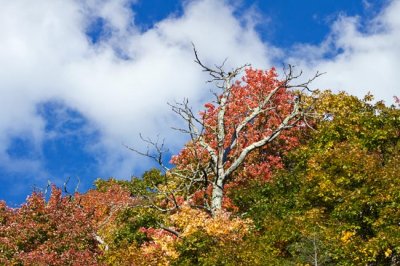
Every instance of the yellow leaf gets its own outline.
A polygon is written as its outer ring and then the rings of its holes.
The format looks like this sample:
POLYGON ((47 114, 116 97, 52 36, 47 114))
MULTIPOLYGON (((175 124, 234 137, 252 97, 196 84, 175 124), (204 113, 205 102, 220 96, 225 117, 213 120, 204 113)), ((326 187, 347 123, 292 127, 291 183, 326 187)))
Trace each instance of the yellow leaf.
POLYGON ((392 252, 392 250, 388 248, 385 252, 384 255, 385 253, 385 257, 387 257, 391 256, 392 252))
POLYGON ((351 237, 355 235, 355 232, 348 231, 344 231, 342 234, 344 235, 341 238, 341 239, 344 243, 348 243, 349 242, 351 237))

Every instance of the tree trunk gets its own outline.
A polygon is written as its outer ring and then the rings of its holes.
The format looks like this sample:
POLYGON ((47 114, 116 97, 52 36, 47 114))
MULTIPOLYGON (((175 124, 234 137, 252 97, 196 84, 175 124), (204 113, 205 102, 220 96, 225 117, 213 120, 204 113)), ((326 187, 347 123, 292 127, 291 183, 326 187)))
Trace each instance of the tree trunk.
POLYGON ((212 215, 214 215, 219 211, 222 209, 223 191, 223 182, 219 180, 217 180, 217 182, 213 184, 212 196, 211 201, 211 209, 212 215))

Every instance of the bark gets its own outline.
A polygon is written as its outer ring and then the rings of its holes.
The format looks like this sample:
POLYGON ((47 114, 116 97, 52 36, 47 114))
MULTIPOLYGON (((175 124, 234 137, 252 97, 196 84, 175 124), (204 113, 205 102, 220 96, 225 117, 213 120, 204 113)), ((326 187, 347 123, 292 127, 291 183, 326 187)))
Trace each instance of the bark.
POLYGON ((218 211, 222 209, 223 193, 224 192, 223 183, 217 180, 217 183, 214 183, 213 186, 211 202, 211 209, 212 215, 215 215, 218 211))

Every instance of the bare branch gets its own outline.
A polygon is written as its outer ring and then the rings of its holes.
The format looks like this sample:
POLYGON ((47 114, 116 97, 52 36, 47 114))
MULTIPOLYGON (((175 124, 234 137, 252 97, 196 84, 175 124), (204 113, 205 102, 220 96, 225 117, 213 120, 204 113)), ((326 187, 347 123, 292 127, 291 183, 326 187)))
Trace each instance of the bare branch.
POLYGON ((162 229, 174 235, 179 238, 180 238, 180 233, 171 228, 167 227, 160 223, 157 225, 162 229))
POLYGON ((292 82, 291 81, 299 78, 302 76, 303 72, 301 71, 296 75, 293 70, 294 68, 295 67, 289 64, 287 70, 285 67, 284 72, 286 83, 286 88, 302 88, 303 90, 307 90, 308 92, 312 92, 315 90, 310 89, 309 85, 316 79, 321 76, 325 74, 327 73, 325 72, 320 73, 322 72, 317 71, 315 75, 310 78, 306 81, 302 83, 292 85, 288 83, 292 82))
MULTIPOLYGON (((216 69, 211 68, 205 65, 200 59, 196 48, 193 42, 192 43, 193 51, 195 56, 195 60, 194 61, 199 65, 200 65, 203 70, 203 72, 208 72, 208 74, 213 78, 207 82, 216 82, 220 81, 224 82, 228 79, 231 79, 235 77, 245 68, 250 66, 250 64, 246 64, 231 71, 227 73, 226 73, 223 68, 227 60, 226 58, 220 66, 216 66, 216 69)), ((226 86, 221 85, 223 86, 217 86, 223 88, 226 86)))
POLYGON ((140 151, 132 147, 126 146, 128 145, 122 144, 122 145, 128 149, 142 156, 147 157, 154 160, 154 161, 160 165, 165 172, 169 171, 170 169, 166 166, 165 165, 163 161, 163 154, 169 152, 167 151, 169 150, 164 148, 164 138, 161 143, 161 145, 158 138, 157 141, 154 141, 149 138, 144 138, 140 133, 139 135, 142 141, 148 144, 147 149, 145 152, 140 151), (151 153, 151 151, 150 147, 151 147, 156 150, 156 153, 151 153))

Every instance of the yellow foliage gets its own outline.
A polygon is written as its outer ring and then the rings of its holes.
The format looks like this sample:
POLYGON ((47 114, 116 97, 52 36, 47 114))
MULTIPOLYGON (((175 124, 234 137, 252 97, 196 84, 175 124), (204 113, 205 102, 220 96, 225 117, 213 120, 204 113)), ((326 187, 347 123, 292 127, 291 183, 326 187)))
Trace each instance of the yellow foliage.
POLYGON ((392 250, 390 249, 388 249, 384 252, 385 256, 386 257, 387 257, 391 256, 392 252, 392 250))
MULTIPOLYGON (((183 205, 178 212, 165 218, 165 226, 174 231, 179 232, 179 237, 161 228, 152 228, 142 229, 152 239, 139 246, 134 243, 126 245, 116 250, 106 252, 106 262, 115 265, 169 265, 180 256, 178 248, 185 240, 199 233, 208 236, 217 241, 215 245, 223 246, 242 241, 244 236, 249 233, 252 226, 252 221, 248 219, 244 220, 239 218, 234 218, 228 213, 222 211, 213 217, 205 212, 198 209, 194 209, 187 205, 183 205)), ((108 240, 108 236, 113 234, 114 228, 110 226, 107 231, 103 230, 104 237, 108 240)))
POLYGON ((349 231, 346 231, 342 232, 343 237, 342 235, 341 239, 344 243, 348 243, 350 241, 351 237, 353 237, 355 234, 355 232, 349 231))
POLYGON ((186 237, 200 230, 205 232, 209 235, 217 238, 223 241, 234 241, 242 239, 249 231, 253 222, 249 219, 244 220, 239 218, 235 218, 231 219, 230 214, 222 211, 213 217, 200 210, 191 208, 185 204, 179 212, 171 216, 170 221, 176 226, 181 229, 181 237, 186 237))

